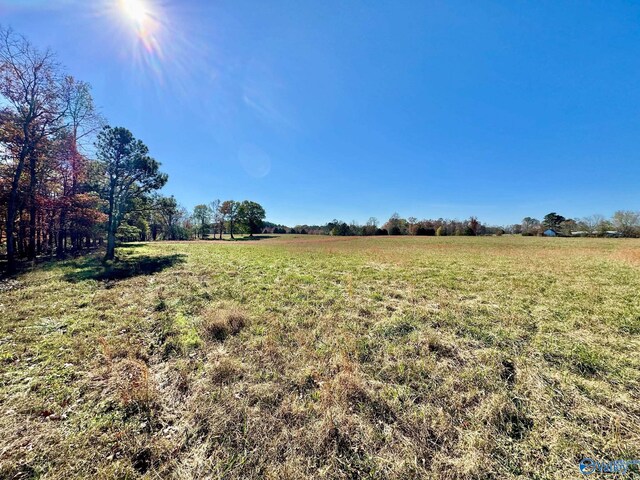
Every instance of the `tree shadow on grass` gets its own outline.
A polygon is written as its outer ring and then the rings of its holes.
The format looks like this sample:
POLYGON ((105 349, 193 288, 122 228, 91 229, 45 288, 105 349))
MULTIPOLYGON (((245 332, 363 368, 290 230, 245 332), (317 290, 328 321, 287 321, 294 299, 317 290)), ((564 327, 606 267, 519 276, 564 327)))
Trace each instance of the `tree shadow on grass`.
POLYGON ((275 236, 269 235, 255 235, 251 236, 237 237, 236 238, 231 241, 258 241, 267 239, 276 238, 275 236))
POLYGON ((241 236, 237 236, 233 238, 226 237, 222 239, 210 237, 203 239, 204 241, 219 242, 232 242, 253 241, 257 241, 275 238, 277 238, 277 236, 265 234, 257 235, 250 236, 246 235, 242 237, 241 236))
POLYGON ((141 248, 147 246, 148 246, 148 244, 144 242, 131 242, 127 243, 123 243, 117 246, 124 249, 126 249, 141 248))
POLYGON ((180 254, 174 254, 163 256, 134 256, 114 261, 106 264, 96 257, 89 257, 74 262, 73 266, 73 270, 64 275, 64 279, 69 282, 74 283, 86 280, 95 280, 99 281, 116 280, 121 280, 143 275, 151 275, 162 271, 166 269, 185 262, 186 255, 180 254))

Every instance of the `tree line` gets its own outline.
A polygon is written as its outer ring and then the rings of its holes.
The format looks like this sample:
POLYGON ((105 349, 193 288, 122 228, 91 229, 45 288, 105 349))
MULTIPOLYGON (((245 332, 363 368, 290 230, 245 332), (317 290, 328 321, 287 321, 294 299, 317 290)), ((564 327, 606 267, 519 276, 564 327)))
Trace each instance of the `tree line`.
POLYGON ((567 218, 555 212, 551 212, 543 217, 542 221, 531 217, 525 217, 520 224, 511 225, 508 229, 510 233, 521 234, 526 236, 543 235, 546 230, 552 230, 559 235, 568 236, 577 236, 600 237, 610 236, 623 237, 640 237, 640 211, 618 210, 610 218, 597 214, 575 219, 567 218))
POLYGON ((381 224, 376 217, 372 217, 363 225, 355 221, 349 223, 335 219, 322 226, 316 225, 298 225, 290 228, 283 225, 266 224, 263 233, 283 233, 329 235, 340 236, 373 236, 396 235, 439 236, 470 236, 500 234, 505 233, 502 227, 489 226, 480 222, 477 217, 473 216, 463 221, 439 218, 440 219, 427 219, 419 220, 415 217, 402 218, 398 213, 394 213, 387 221, 381 224))
POLYGON ((526 216, 521 223, 502 226, 492 226, 481 222, 474 215, 463 221, 439 218, 419 220, 415 217, 402 218, 396 212, 385 222, 381 224, 375 217, 371 217, 364 225, 355 221, 347 222, 335 219, 324 225, 297 225, 293 227, 266 222, 262 233, 285 234, 309 234, 343 236, 415 235, 420 236, 470 236, 514 234, 526 236, 542 236, 548 229, 560 236, 611 237, 640 237, 640 212, 620 210, 615 212, 610 219, 599 214, 576 219, 567 218, 554 212, 545 215, 542 220, 526 216))

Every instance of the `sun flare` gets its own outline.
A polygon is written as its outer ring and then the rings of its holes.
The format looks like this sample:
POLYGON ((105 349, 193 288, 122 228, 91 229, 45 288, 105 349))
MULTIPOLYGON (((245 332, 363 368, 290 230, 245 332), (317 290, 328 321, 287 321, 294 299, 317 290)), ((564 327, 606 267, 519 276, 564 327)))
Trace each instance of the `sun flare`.
POLYGON ((140 26, 144 24, 150 16, 150 12, 148 6, 144 0, 119 0, 120 9, 124 16, 128 19, 140 26))

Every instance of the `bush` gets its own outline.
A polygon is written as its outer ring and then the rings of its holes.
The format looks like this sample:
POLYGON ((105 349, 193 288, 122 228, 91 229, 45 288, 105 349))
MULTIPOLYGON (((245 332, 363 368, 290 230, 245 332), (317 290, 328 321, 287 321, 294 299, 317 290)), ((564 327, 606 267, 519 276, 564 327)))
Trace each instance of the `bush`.
POLYGON ((394 226, 390 229, 389 234, 390 235, 395 235, 393 236, 401 235, 402 233, 401 229, 397 226, 394 226))

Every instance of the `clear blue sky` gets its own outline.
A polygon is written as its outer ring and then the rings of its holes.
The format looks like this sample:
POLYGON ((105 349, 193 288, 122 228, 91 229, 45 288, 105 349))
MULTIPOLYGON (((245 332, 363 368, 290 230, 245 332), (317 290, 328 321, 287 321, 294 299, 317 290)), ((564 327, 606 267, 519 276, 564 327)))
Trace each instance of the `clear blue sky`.
POLYGON ((616 209, 640 209, 640 3, 629 1, 338 1, 146 0, 154 15, 152 35, 158 45, 149 53, 136 35, 136 25, 117 8, 118 0, 0 0, 0 22, 27 36, 39 46, 50 46, 72 74, 91 83, 96 101, 111 124, 127 127, 147 144, 171 178, 165 190, 189 208, 216 198, 253 199, 265 205, 269 220, 286 224, 323 223, 334 218, 365 222, 370 215, 383 220, 395 211, 404 216, 464 218, 473 214, 488 223, 518 223, 523 216, 541 217, 552 210, 571 218, 596 213, 610 215, 616 209))

